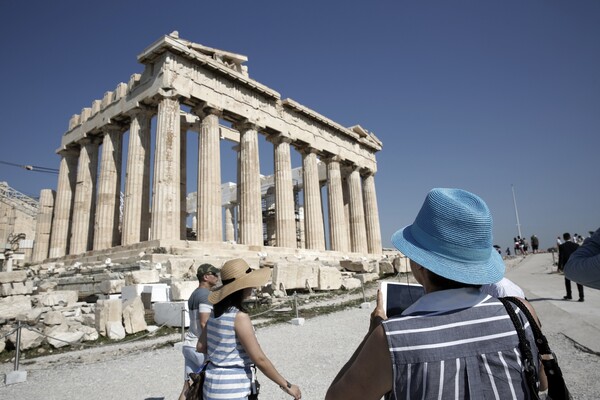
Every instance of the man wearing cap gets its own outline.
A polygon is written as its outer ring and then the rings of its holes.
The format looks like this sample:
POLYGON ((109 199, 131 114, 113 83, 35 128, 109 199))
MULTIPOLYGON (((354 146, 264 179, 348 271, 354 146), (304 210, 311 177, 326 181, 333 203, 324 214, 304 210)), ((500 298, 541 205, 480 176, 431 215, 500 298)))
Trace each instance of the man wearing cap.
POLYGON ((179 397, 180 400, 185 400, 185 393, 189 386, 189 373, 198 371, 204 363, 204 354, 196 352, 196 346, 199 338, 206 325, 211 313, 213 307, 208 298, 211 290, 218 282, 218 278, 219 270, 211 264, 206 263, 199 266, 197 270, 197 277, 199 284, 188 300, 188 306, 190 321, 190 326, 186 334, 182 349, 185 361, 185 380, 183 389, 179 397))
MULTIPOLYGON (((519 351, 519 338, 503 304, 498 299, 481 292, 480 286, 502 280, 505 268, 501 257, 493 247, 491 214, 485 202, 476 195, 460 189, 431 189, 413 224, 399 230, 392 236, 392 244, 410 259, 411 270, 416 280, 423 285, 426 293, 400 315, 387 319, 379 292, 376 309, 372 312, 369 332, 350 359, 335 378, 326 395, 326 400, 378 399, 387 394, 389 399, 494 399, 532 399, 522 367, 524 363, 519 351)), ((546 382, 543 371, 536 362, 534 368, 539 380, 539 391, 545 390, 546 382)), ((528 323, 525 333, 530 343, 534 343, 533 333, 528 323)), ((532 345, 533 360, 538 360, 537 349, 532 345)), ((534 316, 533 308, 523 299, 534 316)), ((520 315, 524 327, 527 321, 520 315)))

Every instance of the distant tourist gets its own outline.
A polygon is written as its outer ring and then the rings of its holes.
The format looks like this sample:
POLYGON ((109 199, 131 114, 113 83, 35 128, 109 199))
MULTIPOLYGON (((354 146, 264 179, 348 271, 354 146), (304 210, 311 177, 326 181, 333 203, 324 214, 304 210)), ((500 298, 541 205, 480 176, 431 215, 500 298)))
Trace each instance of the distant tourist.
POLYGON ((538 251, 539 243, 539 239, 538 238, 534 233, 531 237, 531 243, 532 251, 535 255, 538 251))
MULTIPOLYGON (((568 232, 563 234, 564 243, 559 246, 559 256, 558 267, 559 271, 563 271, 566 264, 570 258, 573 253, 578 249, 579 245, 571 240, 571 236, 568 232)), ((566 294, 562 299, 568 300, 572 300, 571 282, 565 275, 565 284, 566 294)), ((579 302, 584 302, 584 291, 583 286, 579 283, 577 283, 577 286, 579 294, 579 302)))
POLYGON ((585 286, 597 289, 600 289, 600 229, 599 229, 584 241, 583 245, 578 248, 569 258, 564 268, 564 273, 567 278, 585 286))
MULTIPOLYGON (((431 189, 413 224, 399 230, 391 237, 393 245, 410 259, 411 270, 416 280, 424 286, 425 294, 401 314, 387 319, 380 292, 376 307, 372 314, 369 331, 350 359, 335 377, 326 394, 326 400, 380 400, 384 395, 391 399, 526 399, 531 397, 523 371, 524 359, 519 350, 519 341, 514 327, 501 301, 480 291, 481 285, 501 281, 505 271, 503 260, 492 246, 492 217, 484 200, 473 194, 459 189, 431 189)), ((546 379, 538 361, 532 366, 540 380, 539 390, 546 390, 546 379)), ((529 342, 534 343, 531 326, 524 324, 529 342)), ((532 345, 533 359, 538 360, 537 347, 532 345)), ((528 302, 524 301, 534 316, 535 312, 528 302)))

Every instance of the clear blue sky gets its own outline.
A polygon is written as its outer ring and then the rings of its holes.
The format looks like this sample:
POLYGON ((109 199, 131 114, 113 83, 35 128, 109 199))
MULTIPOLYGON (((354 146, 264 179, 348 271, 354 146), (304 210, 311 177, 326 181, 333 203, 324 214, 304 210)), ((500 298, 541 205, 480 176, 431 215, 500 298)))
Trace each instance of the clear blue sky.
MULTIPOLYGON (((511 187, 514 183, 522 233, 528 237, 534 233, 540 237, 542 249, 551 246, 562 231, 583 234, 600 226, 600 170, 597 163, 600 150, 600 2, 596 1, 269 1, 91 1, 0 1, 1 72, 3 91, 0 101, 0 161, 57 168, 60 158, 55 154, 70 117, 143 68, 135 57, 161 36, 178 29, 181 37, 204 45, 247 55, 250 77, 346 126, 358 124, 375 133, 385 145, 377 155, 379 171, 376 180, 384 246, 391 246, 389 238, 395 230, 412 222, 428 190, 434 187, 459 187, 478 193, 490 206, 495 222, 495 242, 506 249, 517 232, 511 187)), ((37 196, 42 188, 56 188, 56 175, 38 173, 0 164, 0 179, 25 194, 37 196)))

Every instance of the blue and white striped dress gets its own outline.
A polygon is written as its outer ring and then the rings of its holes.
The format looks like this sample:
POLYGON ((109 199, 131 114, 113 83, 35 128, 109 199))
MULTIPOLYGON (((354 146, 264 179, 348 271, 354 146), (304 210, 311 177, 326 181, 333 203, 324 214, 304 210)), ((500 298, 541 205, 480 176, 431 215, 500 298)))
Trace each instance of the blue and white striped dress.
POLYGON ((218 318, 210 317, 206 325, 207 333, 207 349, 210 362, 206 370, 206 375, 203 390, 204 399, 208 400, 237 399, 246 399, 250 391, 250 386, 252 377, 251 366, 252 362, 236 336, 234 328, 235 317, 239 311, 236 307, 231 307, 218 318))
MULTIPOLYGON (((495 298, 482 294, 474 305, 464 308, 421 311, 412 314, 395 317, 383 322, 393 367, 393 388, 386 398, 397 400, 448 399, 521 400, 530 398, 524 377, 518 338, 514 327, 502 303, 495 298)), ((517 314, 525 327, 526 334, 531 344, 534 360, 537 360, 537 351, 532 333, 526 318, 517 309, 517 314)), ((440 295, 446 295, 445 301, 453 302, 451 293, 434 292, 438 297, 437 304, 441 299, 440 295)), ((460 289, 444 291, 453 292, 455 296, 470 295, 460 289)))

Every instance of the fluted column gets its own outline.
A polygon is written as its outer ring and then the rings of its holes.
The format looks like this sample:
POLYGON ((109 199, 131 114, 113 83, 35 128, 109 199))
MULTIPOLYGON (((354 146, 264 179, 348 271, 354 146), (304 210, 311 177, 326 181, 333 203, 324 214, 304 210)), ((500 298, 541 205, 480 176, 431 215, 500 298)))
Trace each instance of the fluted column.
POLYGON ((182 124, 180 123, 180 187, 180 239, 187 240, 187 125, 182 124))
POLYGON ((98 186, 97 203, 95 215, 95 224, 93 246, 94 251, 113 247, 120 243, 119 236, 119 213, 121 178, 122 152, 122 129, 115 127, 106 127, 102 145, 100 168, 100 173, 98 181, 98 186))
POLYGON ((262 222, 262 213, 260 172, 257 128, 251 124, 244 124, 237 126, 240 133, 239 173, 240 177, 238 184, 239 188, 239 201, 240 205, 239 224, 239 242, 242 244, 259 246, 263 245, 262 233, 263 229, 262 222))
POLYGON ((347 226, 344 209, 342 182, 339 157, 332 157, 327 164, 327 189, 328 197, 329 225, 331 250, 345 252, 350 250, 347 226))
POLYGON ((305 237, 306 249, 325 250, 324 229, 321 195, 319 181, 317 159, 316 150, 310 148, 303 150, 303 176, 304 198, 305 237))
POLYGON ((98 141, 95 139, 86 138, 80 141, 81 147, 77 172, 77 182, 76 184, 70 249, 70 254, 77 254, 85 252, 92 248, 93 240, 93 229, 97 180, 98 158, 98 141))
POLYGON ((382 246, 380 225, 375 185, 374 174, 370 172, 363 178, 363 189, 364 197, 365 217, 368 250, 370 254, 382 254, 382 246))
POLYGON ((60 152, 62 157, 60 164, 55 204, 55 209, 52 224, 50 241, 49 258, 64 257, 67 253, 71 229, 71 222, 73 211, 73 206, 77 173, 78 153, 72 150, 64 150, 60 152))
POLYGON ((278 136, 270 138, 274 145, 274 175, 275 191, 276 245, 280 247, 297 248, 294 207, 293 187, 290 148, 291 139, 281 136, 278 136))
POLYGON ((150 187, 151 117, 151 111, 138 109, 131 116, 125 184, 124 205, 122 227, 122 244, 127 245, 148 240, 148 235, 150 224, 150 187))
POLYGON ((210 242, 223 242, 222 223, 220 149, 219 110, 206 108, 195 113, 203 119, 200 126, 198 157, 198 192, 197 201, 198 231, 197 236, 199 241, 210 242))
POLYGON ((150 240, 165 239, 180 239, 180 111, 179 100, 172 98, 163 98, 159 103, 158 108, 154 162, 151 228, 150 240))
POLYGON ((234 219, 234 212, 235 204, 231 203, 225 205, 225 241, 230 242, 235 242, 234 219))
POLYGON ((368 251, 363 200, 361 184, 361 179, 358 167, 355 167, 349 176, 350 217, 351 247, 353 252, 362 253, 367 253, 368 251))
POLYGON ((37 215, 34 246, 32 257, 32 262, 38 262, 42 261, 48 257, 52 222, 55 197, 55 191, 48 189, 42 189, 40 193, 39 204, 39 211, 37 215))

